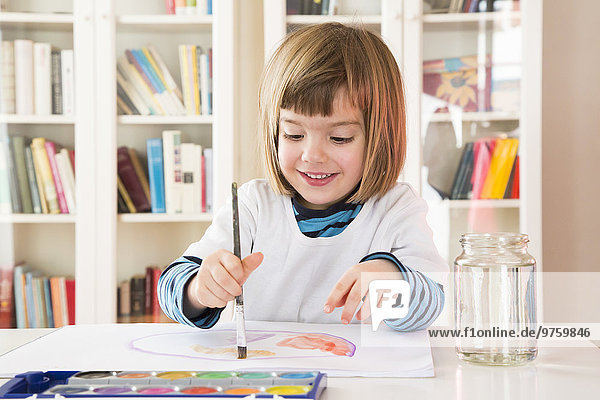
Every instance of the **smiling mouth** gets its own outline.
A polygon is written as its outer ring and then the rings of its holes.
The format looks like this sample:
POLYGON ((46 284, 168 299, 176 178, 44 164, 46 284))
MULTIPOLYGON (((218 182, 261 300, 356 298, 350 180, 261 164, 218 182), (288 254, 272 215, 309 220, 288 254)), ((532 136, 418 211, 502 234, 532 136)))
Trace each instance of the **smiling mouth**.
POLYGON ((303 174, 307 176, 312 179, 325 179, 331 177, 332 175, 336 175, 334 173, 322 174, 324 173, 319 174, 315 174, 304 172, 300 172, 303 174))

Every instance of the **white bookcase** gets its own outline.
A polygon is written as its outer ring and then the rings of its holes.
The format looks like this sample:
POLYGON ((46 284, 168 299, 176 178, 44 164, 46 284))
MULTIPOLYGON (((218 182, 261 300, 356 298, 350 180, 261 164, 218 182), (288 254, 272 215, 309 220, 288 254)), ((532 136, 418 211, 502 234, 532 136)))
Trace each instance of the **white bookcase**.
POLYGON ((0 127, 11 135, 18 132, 28 137, 43 136, 76 150, 77 215, 53 215, 17 214, 0 216, 0 225, 12 242, 2 246, 3 258, 25 261, 47 275, 74 275, 76 280, 76 323, 116 323, 117 281, 141 274, 148 265, 165 266, 180 255, 189 243, 199 238, 212 219, 211 212, 195 215, 175 214, 117 214, 117 147, 123 145, 135 148, 143 163, 146 158, 146 138, 161 137, 162 130, 177 129, 183 131, 183 142, 193 142, 213 149, 213 183, 213 203, 215 208, 224 203, 234 176, 233 116, 236 112, 234 98, 234 18, 235 0, 213 1, 213 14, 206 16, 182 16, 166 15, 164 1, 122 2, 111 0, 56 0, 49 2, 38 0, 10 1, 8 11, 0 13, 0 29, 3 41, 23 38, 49 42, 61 48, 73 48, 75 56, 75 83, 76 113, 75 117, 0 115, 0 127), (139 48, 152 42, 164 59, 175 80, 180 84, 177 48, 178 44, 195 44, 213 48, 213 114, 208 116, 116 116, 116 60, 127 48, 139 48))
POLYGON ((360 22, 368 28, 380 33, 394 54, 403 74, 407 107, 407 162, 401 179, 413 185, 429 203, 429 222, 434 232, 434 238, 441 254, 451 263, 460 251, 459 238, 462 233, 479 229, 519 231, 530 235, 530 252, 537 260, 541 271, 541 98, 542 0, 520 1, 520 10, 475 13, 423 14, 423 0, 384 0, 369 2, 339 0, 340 15, 286 15, 286 0, 264 0, 264 40, 265 56, 269 57, 287 32, 303 25, 333 21, 345 23, 360 22), (464 112, 454 126, 449 114, 438 113, 427 115, 423 112, 422 67, 424 60, 458 57, 490 50, 495 35, 507 28, 521 27, 515 42, 507 43, 520 61, 520 110, 511 112, 464 112), (443 159, 447 154, 429 149, 426 140, 430 125, 441 127, 453 135, 462 135, 454 150, 473 132, 477 136, 520 129, 519 141, 520 169, 520 198, 496 200, 450 200, 437 197, 427 181, 429 159, 443 159), (472 227, 470 219, 474 215, 488 216, 496 223, 472 227))

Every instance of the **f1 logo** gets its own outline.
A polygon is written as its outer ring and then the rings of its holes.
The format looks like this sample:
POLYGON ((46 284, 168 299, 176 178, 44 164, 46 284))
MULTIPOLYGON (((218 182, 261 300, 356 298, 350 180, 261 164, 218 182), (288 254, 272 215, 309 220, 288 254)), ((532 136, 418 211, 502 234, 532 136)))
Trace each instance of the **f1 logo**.
POLYGON ((371 312, 372 326, 373 331, 377 330, 381 322, 385 319, 395 319, 404 317, 408 314, 410 294, 410 288, 409 283, 403 280, 374 280, 369 283, 369 296, 371 312))

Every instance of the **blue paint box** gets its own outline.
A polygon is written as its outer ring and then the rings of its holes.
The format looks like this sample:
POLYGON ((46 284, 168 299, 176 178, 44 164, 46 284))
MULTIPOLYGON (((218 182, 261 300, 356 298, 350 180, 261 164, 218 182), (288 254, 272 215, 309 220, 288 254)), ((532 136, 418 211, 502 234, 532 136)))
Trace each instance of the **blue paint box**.
POLYGON ((17 375, 0 388, 0 398, 11 399, 26 398, 36 394, 38 398, 53 398, 58 395, 68 398, 147 397, 198 397, 206 399, 244 398, 253 394, 257 398, 271 398, 275 395, 292 399, 318 399, 326 387, 327 375, 316 371, 281 372, 265 371, 51 371, 45 372, 33 371, 17 375))

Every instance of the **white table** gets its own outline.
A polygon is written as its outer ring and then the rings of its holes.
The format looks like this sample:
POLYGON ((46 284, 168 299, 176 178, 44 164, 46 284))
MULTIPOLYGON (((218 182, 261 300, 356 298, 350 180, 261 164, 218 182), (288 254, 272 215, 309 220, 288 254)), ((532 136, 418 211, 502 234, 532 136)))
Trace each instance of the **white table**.
MULTIPOLYGON (((536 360, 526 365, 518 367, 490 367, 469 364, 458 360, 453 349, 447 347, 433 348, 433 353, 436 378, 329 378, 322 400, 383 399, 478 399, 504 399, 508 400, 523 399, 568 399, 600 399, 600 349, 590 342, 584 342, 582 347, 559 348, 555 347, 542 347, 536 360)), ((0 355, 52 331, 52 329, 35 329, 19 330, 1 329, 0 334, 0 355)), ((6 379, 0 379, 0 385, 6 382, 6 379)))

